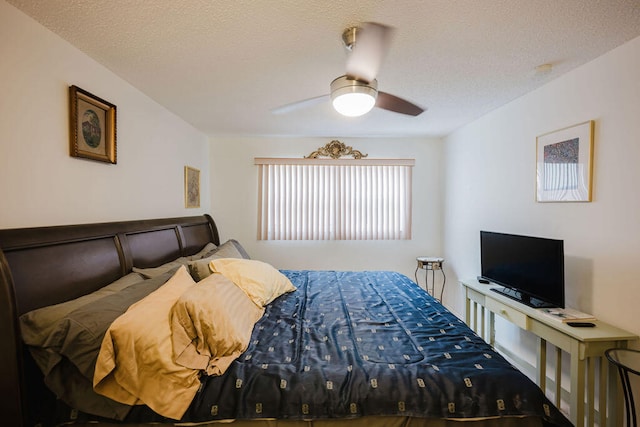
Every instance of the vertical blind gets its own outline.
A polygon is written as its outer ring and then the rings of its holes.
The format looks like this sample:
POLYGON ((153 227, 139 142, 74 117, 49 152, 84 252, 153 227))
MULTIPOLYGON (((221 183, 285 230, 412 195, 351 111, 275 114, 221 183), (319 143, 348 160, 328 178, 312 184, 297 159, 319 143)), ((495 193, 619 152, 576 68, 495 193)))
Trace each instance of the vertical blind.
POLYGON ((386 160, 273 159, 257 158, 259 187, 258 240, 397 240, 411 238, 411 189, 413 160, 390 159, 386 160))

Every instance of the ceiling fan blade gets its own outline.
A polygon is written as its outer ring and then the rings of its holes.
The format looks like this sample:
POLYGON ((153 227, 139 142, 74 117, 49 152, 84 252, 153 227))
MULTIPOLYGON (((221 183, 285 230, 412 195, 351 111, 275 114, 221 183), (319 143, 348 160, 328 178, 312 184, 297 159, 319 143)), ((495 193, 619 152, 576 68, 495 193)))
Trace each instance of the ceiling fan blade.
POLYGON ((297 110, 301 109, 308 108, 321 103, 330 99, 330 95, 327 94, 291 103, 275 108, 271 110, 272 114, 285 114, 297 110))
POLYGON ((379 108, 403 114, 414 116, 419 115, 426 110, 410 102, 385 92, 378 91, 378 93, 375 106, 379 108))
POLYGON ((389 47, 393 31, 392 27, 377 23, 364 23, 362 27, 356 33, 355 44, 353 45, 352 50, 348 55, 346 67, 346 76, 369 83, 375 79, 389 47))

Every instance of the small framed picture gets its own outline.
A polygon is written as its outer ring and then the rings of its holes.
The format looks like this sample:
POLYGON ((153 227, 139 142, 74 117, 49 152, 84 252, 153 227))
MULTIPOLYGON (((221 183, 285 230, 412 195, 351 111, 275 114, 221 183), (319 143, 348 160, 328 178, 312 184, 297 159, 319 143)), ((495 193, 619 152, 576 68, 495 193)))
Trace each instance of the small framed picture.
POLYGON ((86 91, 75 86, 70 86, 69 90, 70 100, 70 156, 116 164, 116 106, 86 91))
POLYGON ((537 150, 537 202, 590 202, 592 198, 593 141, 594 121, 586 122, 538 136, 536 140, 537 150))
POLYGON ((200 170, 187 166, 185 166, 184 171, 185 195, 185 208, 200 208, 200 170))

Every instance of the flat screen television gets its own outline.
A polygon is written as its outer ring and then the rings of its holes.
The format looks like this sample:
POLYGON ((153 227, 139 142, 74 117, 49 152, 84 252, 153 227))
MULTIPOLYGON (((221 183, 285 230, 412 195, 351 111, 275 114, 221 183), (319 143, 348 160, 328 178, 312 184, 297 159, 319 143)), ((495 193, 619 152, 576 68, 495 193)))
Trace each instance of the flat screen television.
POLYGON ((553 307, 565 308, 564 278, 564 259, 563 240, 518 235, 486 231, 480 231, 481 265, 481 277, 503 287, 490 289, 534 308, 553 307))

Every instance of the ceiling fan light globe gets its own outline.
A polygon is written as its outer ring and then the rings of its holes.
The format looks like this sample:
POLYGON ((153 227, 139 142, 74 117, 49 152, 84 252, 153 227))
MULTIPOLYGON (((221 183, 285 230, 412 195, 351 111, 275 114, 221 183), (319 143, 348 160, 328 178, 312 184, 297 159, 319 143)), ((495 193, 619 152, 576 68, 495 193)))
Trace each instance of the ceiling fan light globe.
POLYGON ((352 117, 356 117, 361 116, 369 112, 375 106, 375 98, 369 94, 361 93, 348 93, 335 97, 332 102, 334 109, 339 113, 345 116, 352 117))
POLYGON ((375 106, 377 94, 377 83, 375 80, 370 83, 363 82, 343 76, 334 80, 331 84, 331 93, 332 105, 337 112, 348 117, 355 117, 363 115, 367 113, 375 106))

